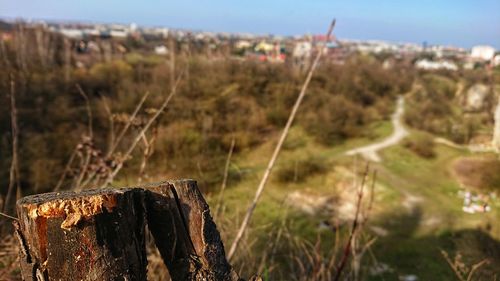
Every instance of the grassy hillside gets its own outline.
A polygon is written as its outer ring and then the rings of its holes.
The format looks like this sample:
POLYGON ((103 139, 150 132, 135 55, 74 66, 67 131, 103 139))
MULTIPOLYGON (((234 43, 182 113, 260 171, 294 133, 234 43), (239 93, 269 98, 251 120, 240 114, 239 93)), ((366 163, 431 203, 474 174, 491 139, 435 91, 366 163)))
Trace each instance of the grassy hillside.
MULTIPOLYGON (((435 159, 422 158, 401 144, 382 151, 383 162, 371 165, 378 173, 373 213, 364 235, 378 238, 362 261, 365 266, 364 276, 370 280, 397 280, 400 275, 416 274, 421 280, 455 280, 454 274, 440 251, 445 249, 452 257, 459 252, 467 264, 474 264, 486 258, 490 259, 491 265, 483 267, 483 277, 494 273, 500 264, 499 246, 500 230, 497 222, 500 215, 498 203, 493 206, 492 212, 484 214, 468 214, 461 211, 463 199, 458 196, 460 185, 450 172, 451 162, 470 153, 440 145, 435 146, 435 159), (391 269, 380 275, 370 275, 368 269, 384 263, 391 269)), ((362 160, 345 156, 344 152, 351 148, 381 139, 390 133, 390 124, 385 122, 372 127, 373 137, 353 139, 338 146, 332 147, 318 145, 302 130, 295 128, 290 136, 291 140, 303 139, 301 149, 288 149, 283 152, 276 168, 277 173, 287 164, 305 156, 322 158, 327 168, 320 174, 313 174, 302 182, 281 183, 275 173, 256 211, 244 254, 237 259, 244 273, 262 269, 262 257, 268 254, 270 241, 274 241, 286 216, 286 230, 290 237, 299 237, 314 244, 319 234, 322 241, 322 252, 335 247, 335 233, 319 228, 321 222, 330 219, 339 219, 346 224, 350 218, 335 217, 333 213, 323 212, 312 215, 305 212, 290 199, 290 195, 299 192, 315 199, 319 207, 323 198, 333 197, 333 204, 347 204, 334 201, 339 192, 339 182, 352 179, 353 161, 357 161, 358 170, 362 169, 362 160), (255 260, 255 265, 249 266, 247 260, 255 260)), ((224 212, 218 219, 225 236, 229 242, 240 219, 246 210, 266 163, 266 158, 260 155, 269 155, 273 140, 234 159, 234 166, 246 173, 240 182, 230 182, 224 201, 224 212)), ((273 280, 286 280, 286 268, 282 267, 270 271, 273 280)), ((290 252, 290 246, 282 240, 277 247, 276 257, 285 256, 290 252)), ((216 195, 209 197, 212 205, 218 200, 216 195)), ((263 264, 273 269, 276 264, 267 264, 263 264)), ((348 224, 340 230, 347 231, 348 224)))

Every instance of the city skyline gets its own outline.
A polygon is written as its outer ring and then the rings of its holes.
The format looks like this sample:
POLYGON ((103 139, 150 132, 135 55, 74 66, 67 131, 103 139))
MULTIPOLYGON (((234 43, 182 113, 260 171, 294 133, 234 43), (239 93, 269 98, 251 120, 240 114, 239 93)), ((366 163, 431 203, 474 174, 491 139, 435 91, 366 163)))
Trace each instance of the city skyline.
POLYGON ((425 1, 403 3, 393 0, 382 1, 375 3, 366 0, 347 3, 329 3, 325 1, 297 2, 293 4, 282 0, 269 3, 259 0, 248 3, 234 3, 229 1, 199 2, 189 0, 181 3, 155 0, 139 3, 132 1, 103 1, 90 0, 83 3, 77 2, 49 0, 45 1, 27 0, 8 1, 0 0, 0 17, 13 19, 17 18, 56 21, 98 22, 107 23, 136 23, 142 26, 162 26, 173 28, 219 32, 290 35, 323 33, 331 18, 337 18, 336 35, 341 39, 380 40, 395 42, 407 42, 420 44, 426 42, 431 45, 450 45, 468 48, 474 45, 491 45, 500 50, 500 19, 495 11, 500 10, 500 2, 491 0, 469 1, 425 1))

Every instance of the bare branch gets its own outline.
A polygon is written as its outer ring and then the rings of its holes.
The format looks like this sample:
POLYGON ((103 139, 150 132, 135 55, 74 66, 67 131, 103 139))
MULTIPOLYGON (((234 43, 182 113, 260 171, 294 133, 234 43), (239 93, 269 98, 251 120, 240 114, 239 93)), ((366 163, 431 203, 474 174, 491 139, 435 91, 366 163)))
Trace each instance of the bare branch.
POLYGON ((471 270, 470 271, 467 278, 467 281, 471 281, 472 279, 472 277, 476 270, 480 268, 482 266, 489 263, 488 259, 485 259, 481 261, 480 262, 473 265, 471 270))
POLYGON ((66 178, 67 173, 70 171, 71 167, 72 164, 76 156, 77 152, 77 146, 76 146, 71 155, 60 178, 54 189, 54 191, 59 191, 63 183, 66 178))
POLYGON ((2 212, 0 212, 0 216, 2 216, 10 219, 17 220, 19 219, 15 217, 14 217, 2 212))
POLYGON ((221 188, 219 195, 218 202, 216 206, 215 213, 214 217, 218 217, 221 205, 222 205, 224 191, 226 187, 228 175, 230 164, 231 158, 234 148, 235 144, 235 140, 233 136, 230 147, 226 161, 225 166, 223 180, 221 188))
POLYGON ((80 95, 84 98, 86 103, 86 107, 88 118, 88 134, 90 139, 93 140, 93 134, 92 115, 92 111, 90 105, 90 101, 87 95, 84 91, 79 84, 76 84, 76 88, 78 89, 80 95))
POLYGON ((441 250, 441 253, 450 266, 451 268, 454 272, 457 278, 461 281, 466 281, 456 267, 450 258, 449 259, 448 253, 443 250, 441 250))
POLYGON ((12 159, 10 168, 9 181, 9 185, 4 204, 3 208, 3 212, 8 213, 10 205, 11 198, 13 195, 15 189, 17 194, 20 194, 20 180, 19 175, 18 152, 18 135, 17 110, 15 96, 15 84, 14 79, 11 73, 10 82, 10 92, 11 114, 11 119, 12 141, 12 159))
POLYGON ((113 153, 133 122, 135 119, 138 113, 142 107, 144 103, 150 94, 150 92, 146 92, 141 99, 141 100, 130 117, 124 128, 121 131, 109 150, 107 154, 107 156, 109 156, 113 153))
POLYGON ((107 100, 106 97, 103 97, 101 98, 104 109, 105 110, 107 115, 108 115, 109 125, 110 126, 108 150, 112 147, 115 141, 115 136, 114 121, 112 112, 107 100))
POLYGON ((336 281, 340 280, 341 275, 349 257, 349 255, 352 245, 352 241, 354 237, 357 232, 358 225, 362 199, 363 197, 364 187, 366 180, 368 176, 369 168, 369 161, 367 163, 360 187, 358 191, 358 198, 355 215, 352 225, 348 240, 345 246, 343 255, 337 270, 334 280, 336 281))

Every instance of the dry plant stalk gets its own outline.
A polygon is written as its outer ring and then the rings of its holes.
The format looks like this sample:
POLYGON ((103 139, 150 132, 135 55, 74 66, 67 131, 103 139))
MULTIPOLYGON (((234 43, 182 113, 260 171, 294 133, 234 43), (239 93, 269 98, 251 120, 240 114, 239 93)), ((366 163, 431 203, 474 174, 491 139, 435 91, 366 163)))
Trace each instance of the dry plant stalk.
MULTIPOLYGON (((86 104, 86 108, 88 120, 88 135, 87 137, 90 144, 93 142, 93 129, 92 116, 92 112, 89 99, 87 95, 84 91, 79 84, 76 84, 76 88, 77 88, 79 93, 84 99, 86 104)), ((81 183, 87 173, 92 156, 91 150, 87 149, 85 157, 82 168, 79 175, 76 179, 74 186, 74 188, 78 190, 82 186, 81 183)))
POLYGON ((364 187, 366 180, 368 176, 369 168, 369 163, 367 163, 365 170, 363 174, 362 181, 358 191, 358 197, 355 215, 352 225, 348 240, 345 246, 341 260, 337 267, 337 271, 334 280, 336 281, 340 280, 341 275, 345 266, 350 255, 353 240, 357 232, 359 223, 359 216, 361 209, 361 205, 364 192, 364 187))
POLYGON ((142 183, 143 179, 148 176, 145 173, 147 163, 149 159, 152 155, 154 151, 154 148, 155 144, 158 134, 158 129, 159 128, 155 127, 152 130, 152 135, 150 139, 148 141, 147 135, 143 134, 141 139, 142 139, 144 146, 142 158, 139 170, 139 174, 138 183, 142 183))
POLYGON ((109 139, 108 150, 112 147, 115 141, 115 137, 114 120, 113 115, 111 109, 109 105, 106 97, 101 97, 101 101, 104 109, 108 117, 109 125, 110 126, 109 131, 109 139))
POLYGON ((214 217, 217 218, 219 214, 220 210, 223 200, 223 196, 227 183, 227 181, 229 170, 231 158, 234 148, 235 144, 235 140, 233 136, 230 147, 226 161, 225 166, 223 180, 220 191, 217 205, 214 213, 214 217))
POLYGON ((72 153, 68 161, 65 166, 65 168, 54 189, 54 191, 59 191, 63 183, 66 178, 67 174, 70 172, 71 168, 72 165, 77 153, 77 147, 79 146, 75 146, 75 148, 72 153))
POLYGON ((116 148, 130 127, 133 122, 136 118, 138 113, 142 107, 144 103, 149 96, 151 92, 146 92, 137 106, 126 124, 119 134, 115 141, 113 142, 108 152, 107 151, 107 156, 111 156, 114 152, 116 148))
MULTIPOLYGON (((111 130, 110 135, 112 136, 112 140, 105 157, 105 159, 111 159, 114 152, 126 133, 127 133, 129 129, 132 124, 136 119, 139 112, 142 108, 144 104, 150 93, 146 92, 143 96, 130 117, 127 121, 125 125, 120 132, 116 140, 114 137, 114 131, 113 127, 109 129, 111 130)), ((88 175, 87 178, 78 189, 81 189, 85 187, 92 181, 94 181, 94 184, 97 184, 99 179, 96 179, 97 173, 95 170, 94 172, 88 175)), ((106 104, 107 109, 106 110, 110 116, 110 120, 112 120, 111 110, 106 104)), ((111 121, 113 125, 113 121, 111 121)), ((125 161, 126 159, 122 160, 125 161)))
POLYGON ((15 96, 15 82, 11 73, 10 84, 10 92, 11 114, 12 145, 12 159, 10 168, 9 179, 9 185, 4 204, 3 209, 4 214, 9 212, 10 202, 15 190, 18 198, 19 198, 21 193, 20 186, 19 168, 18 157, 18 135, 17 110, 15 96))
MULTIPOLYGON (((73 163, 78 156, 81 157, 81 150, 86 148, 86 157, 80 164, 80 172, 74 179, 74 183, 73 188, 76 190, 80 190, 86 187, 92 181, 96 182, 100 179, 96 178, 97 175, 97 171, 88 172, 89 164, 91 166, 92 158, 100 156, 99 152, 96 156, 96 152, 92 147, 92 139, 85 135, 82 140, 77 144, 65 166, 65 168, 54 189, 54 191, 59 191, 72 168, 73 163)), ((105 158, 109 160, 119 144, 135 120, 138 113, 149 95, 147 91, 143 96, 125 125, 119 133, 117 138, 114 137, 114 125, 110 128, 111 132, 110 133, 111 137, 109 146, 105 158)), ((84 91, 77 85, 79 92, 84 98, 87 104, 87 113, 89 117, 88 128, 88 133, 93 136, 91 118, 91 111, 88 98, 84 91)), ((110 115, 110 123, 113 123, 111 110, 105 101, 103 101, 106 112, 110 115)), ((100 158, 96 160, 104 160, 100 158)))
POLYGON ((474 274, 480 267, 489 263, 489 259, 485 259, 471 266, 470 268, 465 265, 462 261, 461 256, 460 254, 456 254, 455 258, 456 259, 452 260, 451 259, 446 251, 442 250, 441 249, 441 253, 455 274, 458 280, 463 281, 471 281, 474 274))
POLYGON ((175 83, 169 95, 167 96, 162 104, 155 114, 149 119, 147 123, 135 138, 129 148, 123 156, 123 160, 119 162, 113 171, 109 175, 101 186, 101 188, 106 186, 113 181, 113 180, 119 172, 123 166, 124 161, 129 157, 141 139, 143 134, 150 128, 153 123, 163 112, 167 106, 170 101, 177 92, 177 88, 183 76, 183 73, 181 73, 175 83))
MULTIPOLYGON (((247 228, 254 211, 265 187, 276 160, 281 150, 281 148, 288 134, 290 128, 294 120, 301 103, 305 95, 313 74, 323 53, 324 45, 319 50, 311 67, 298 97, 290 114, 284 129, 276 146, 258 187, 254 198, 246 214, 235 238, 228 253, 228 259, 231 260, 238 247, 239 243, 247 228)), ((327 41, 330 38, 336 22, 334 18, 326 34, 327 41)))

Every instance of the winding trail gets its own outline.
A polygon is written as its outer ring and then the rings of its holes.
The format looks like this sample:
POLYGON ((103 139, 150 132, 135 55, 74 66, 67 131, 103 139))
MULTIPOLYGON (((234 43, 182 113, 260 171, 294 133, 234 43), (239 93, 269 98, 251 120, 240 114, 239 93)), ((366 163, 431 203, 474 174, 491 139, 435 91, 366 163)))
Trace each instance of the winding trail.
POLYGON ((404 126, 402 121, 402 117, 404 113, 404 97, 400 96, 397 101, 397 105, 396 109, 391 118, 394 129, 393 133, 387 138, 380 142, 361 147, 347 151, 346 154, 351 156, 353 155, 360 154, 366 159, 370 161, 376 162, 380 162, 381 159, 377 152, 382 149, 392 146, 398 143, 403 139, 409 134, 404 126))

